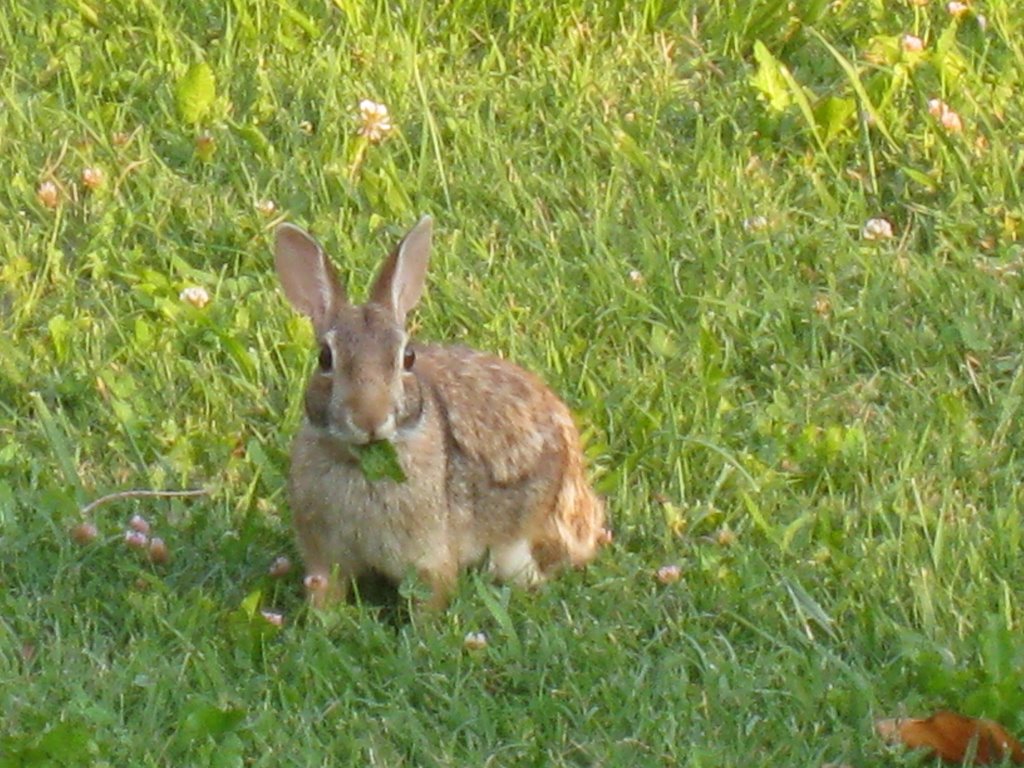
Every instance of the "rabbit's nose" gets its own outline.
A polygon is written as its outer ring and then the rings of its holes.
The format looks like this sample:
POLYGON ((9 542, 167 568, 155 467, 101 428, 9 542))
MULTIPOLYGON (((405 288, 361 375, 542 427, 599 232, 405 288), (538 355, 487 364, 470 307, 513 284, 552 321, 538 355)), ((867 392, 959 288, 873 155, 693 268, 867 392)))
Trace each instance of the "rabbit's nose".
POLYGON ((369 441, 389 437, 393 429, 394 422, 388 396, 376 393, 367 393, 350 399, 349 406, 349 421, 354 428, 361 433, 366 435, 369 441))
POLYGON ((371 442, 378 440, 389 440, 395 433, 393 416, 390 413, 384 421, 384 422, 372 429, 366 431, 368 441, 371 442))

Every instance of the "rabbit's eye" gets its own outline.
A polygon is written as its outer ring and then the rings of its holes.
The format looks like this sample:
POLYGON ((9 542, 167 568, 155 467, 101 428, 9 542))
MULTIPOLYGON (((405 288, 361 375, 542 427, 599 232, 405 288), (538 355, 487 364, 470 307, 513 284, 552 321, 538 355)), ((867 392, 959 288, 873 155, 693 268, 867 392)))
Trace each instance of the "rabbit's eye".
POLYGON ((405 370, 410 370, 413 366, 415 362, 415 352, 412 347, 407 345, 405 348, 403 355, 403 366, 405 370))
POLYGON ((322 372, 328 372, 332 369, 333 359, 331 349, 325 342, 320 348, 318 360, 319 367, 322 372))

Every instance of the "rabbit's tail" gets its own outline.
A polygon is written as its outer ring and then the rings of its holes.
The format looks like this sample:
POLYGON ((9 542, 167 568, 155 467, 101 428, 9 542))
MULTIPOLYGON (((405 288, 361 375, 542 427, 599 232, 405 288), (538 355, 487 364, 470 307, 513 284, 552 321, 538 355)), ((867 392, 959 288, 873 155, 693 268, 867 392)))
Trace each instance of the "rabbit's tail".
POLYGON ((580 472, 575 475, 567 475, 556 499, 555 522, 569 561, 573 567, 584 565, 595 556, 603 529, 604 515, 604 505, 590 487, 580 472))
POLYGON ((566 558, 572 566, 580 566, 590 561, 595 555, 604 532, 605 511, 603 502, 594 492, 587 480, 578 434, 571 420, 562 425, 563 443, 567 449, 561 485, 555 497, 552 517, 566 558))

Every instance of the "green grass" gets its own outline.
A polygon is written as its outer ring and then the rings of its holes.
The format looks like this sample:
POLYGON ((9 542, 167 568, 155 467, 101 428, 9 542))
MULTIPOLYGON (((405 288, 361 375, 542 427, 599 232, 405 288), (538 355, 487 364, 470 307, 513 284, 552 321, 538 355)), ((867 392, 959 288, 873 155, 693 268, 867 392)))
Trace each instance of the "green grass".
POLYGON ((699 2, 448 3, 28 1, 0 13, 0 609, 0 765, 590 765, 787 766, 919 764, 873 737, 874 718, 952 708, 997 719, 1024 733, 1022 461, 1024 207, 1021 194, 1024 56, 1020 15, 1011 0, 988 0, 956 22, 941 3, 699 2), (414 318, 420 335, 498 351, 543 374, 577 412, 617 539, 594 566, 527 595, 467 574, 450 611, 434 621, 401 623, 365 604, 317 618, 304 610, 298 572, 277 581, 266 574, 273 558, 294 553, 283 485, 305 377, 315 358, 310 329, 283 302, 272 271, 268 232, 284 218, 310 228, 325 244, 358 297, 392 242, 424 211, 435 216, 435 251, 427 297, 414 318), (80 547, 68 536, 82 505, 113 490, 208 487, 208 498, 120 501, 97 509, 98 540, 80 547), (172 549, 172 562, 155 567, 122 544, 125 522, 144 514, 172 549), (358 138, 357 103, 366 97, 387 104, 397 129, 378 145, 358 138), (940 97, 962 117, 963 131, 949 134, 927 110, 940 97), (860 229, 873 216, 891 221, 893 240, 865 241, 860 229), (178 298, 191 285, 205 286, 213 300, 200 310, 178 298), (683 580, 664 587, 653 576, 662 564, 679 564, 683 580), (903 33, 925 40, 920 56, 900 52, 903 33), (90 192, 81 179, 85 168, 100 168, 105 182, 90 192), (463 649, 468 631, 488 633, 486 650, 463 649), (56 184, 57 207, 42 204, 39 186, 56 184), (261 619, 259 609, 284 613, 281 631, 261 619))

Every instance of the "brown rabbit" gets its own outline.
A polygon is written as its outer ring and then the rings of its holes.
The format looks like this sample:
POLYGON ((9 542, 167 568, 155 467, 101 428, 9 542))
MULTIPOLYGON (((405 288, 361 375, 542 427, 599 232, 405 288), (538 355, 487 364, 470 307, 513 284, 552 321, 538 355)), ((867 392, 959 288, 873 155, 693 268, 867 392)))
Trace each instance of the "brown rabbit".
POLYGON ((445 606, 461 569, 486 560, 497 579, 524 585, 538 584, 563 565, 581 566, 592 558, 604 536, 604 508, 586 480, 578 433, 566 406, 536 376, 500 358, 463 347, 412 343, 405 330, 406 317, 423 293, 431 243, 431 218, 423 217, 384 262, 366 304, 352 305, 320 245, 301 229, 286 223, 276 229, 275 265, 288 301, 313 322, 320 355, 305 395, 306 419, 293 445, 289 489, 298 543, 306 568, 306 586, 314 606, 345 598, 352 579, 374 572, 397 584, 411 570, 430 586, 432 607, 445 606), (354 453, 372 441, 391 441, 406 480, 367 480, 354 453))

